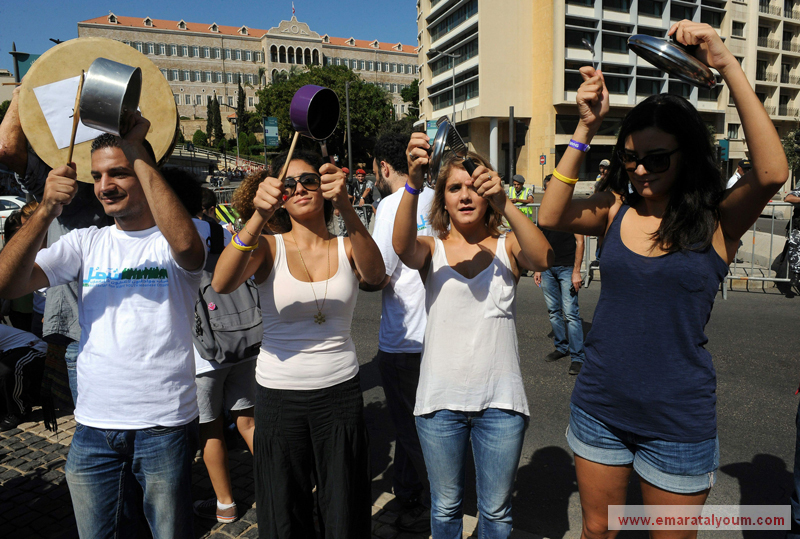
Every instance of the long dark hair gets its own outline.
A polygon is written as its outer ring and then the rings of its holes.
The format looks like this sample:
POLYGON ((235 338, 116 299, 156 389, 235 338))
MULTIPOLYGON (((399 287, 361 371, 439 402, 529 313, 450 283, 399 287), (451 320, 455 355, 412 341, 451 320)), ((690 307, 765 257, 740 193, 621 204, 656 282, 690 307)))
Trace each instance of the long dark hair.
POLYGON ((650 96, 631 110, 623 120, 611 162, 608 178, 608 186, 621 196, 624 202, 632 206, 644 198, 637 191, 630 192, 628 175, 619 157, 628 135, 651 127, 655 127, 675 137, 681 150, 676 180, 670 192, 670 197, 659 228, 652 236, 654 243, 661 249, 668 252, 683 250, 704 250, 710 245, 719 222, 718 206, 724 191, 721 173, 714 161, 714 153, 708 129, 696 109, 684 98, 666 94, 650 96))

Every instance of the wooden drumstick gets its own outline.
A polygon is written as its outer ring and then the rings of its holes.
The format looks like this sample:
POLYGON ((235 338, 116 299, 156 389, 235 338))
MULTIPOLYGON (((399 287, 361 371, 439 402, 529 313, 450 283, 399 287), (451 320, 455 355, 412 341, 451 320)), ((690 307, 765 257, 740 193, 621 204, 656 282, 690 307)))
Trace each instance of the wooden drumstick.
POLYGON ((74 145, 77 130, 80 120, 80 101, 84 79, 84 71, 82 70, 80 78, 75 102, 73 116, 73 123, 68 154, 67 164, 71 163, 73 155, 74 145))
POLYGON ((288 171, 288 167, 290 162, 297 142, 299 138, 300 132, 295 132, 286 160, 283 166, 280 174, 278 178, 279 181, 283 181, 285 178, 288 171))

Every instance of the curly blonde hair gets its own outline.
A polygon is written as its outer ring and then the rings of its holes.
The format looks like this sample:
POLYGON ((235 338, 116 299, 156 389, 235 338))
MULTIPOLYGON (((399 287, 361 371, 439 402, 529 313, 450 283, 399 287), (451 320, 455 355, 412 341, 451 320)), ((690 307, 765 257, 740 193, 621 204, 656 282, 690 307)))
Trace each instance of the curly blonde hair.
MULTIPOLYGON (((434 189, 434 197, 432 202, 428 219, 437 236, 442 237, 447 235, 450 224, 450 216, 445 207, 445 189, 448 177, 454 169, 465 170, 462 158, 450 153, 445 159, 440 169, 434 189)), ((489 204, 484 215, 484 223, 490 235, 494 236, 499 234, 499 228, 503 217, 489 204)), ((470 151, 467 155, 476 165, 483 166, 492 171, 494 170, 489 161, 479 154, 470 151)))

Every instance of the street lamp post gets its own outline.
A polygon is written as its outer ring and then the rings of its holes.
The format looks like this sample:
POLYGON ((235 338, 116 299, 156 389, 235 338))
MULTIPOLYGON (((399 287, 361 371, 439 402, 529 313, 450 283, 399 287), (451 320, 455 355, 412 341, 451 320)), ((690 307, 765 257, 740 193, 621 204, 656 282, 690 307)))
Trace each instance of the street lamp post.
POLYGON ((452 82, 453 104, 452 123, 455 124, 456 103, 455 84, 455 70, 456 66, 455 59, 461 57, 461 54, 450 53, 436 50, 437 49, 430 49, 426 54, 429 60, 443 56, 453 59, 452 82))
MULTIPOLYGON (((240 161, 239 138, 239 127, 238 116, 230 121, 234 124, 237 143, 237 169, 240 165, 240 161)), ((237 108, 232 106, 225 103, 220 103, 223 105, 230 108, 237 108)))

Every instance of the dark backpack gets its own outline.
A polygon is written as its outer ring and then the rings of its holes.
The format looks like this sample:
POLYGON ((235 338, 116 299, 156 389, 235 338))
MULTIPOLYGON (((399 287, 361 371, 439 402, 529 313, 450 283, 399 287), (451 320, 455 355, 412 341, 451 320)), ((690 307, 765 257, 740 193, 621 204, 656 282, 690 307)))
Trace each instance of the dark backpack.
POLYGON ((202 358, 228 364, 251 358, 258 354, 263 337, 262 320, 258 292, 254 283, 249 279, 234 291, 229 294, 217 294, 210 285, 214 269, 224 246, 224 235, 222 227, 210 218, 204 220, 210 224, 211 234, 208 240, 209 254, 205 265, 195 306, 195 330, 193 336, 194 345, 202 358))

